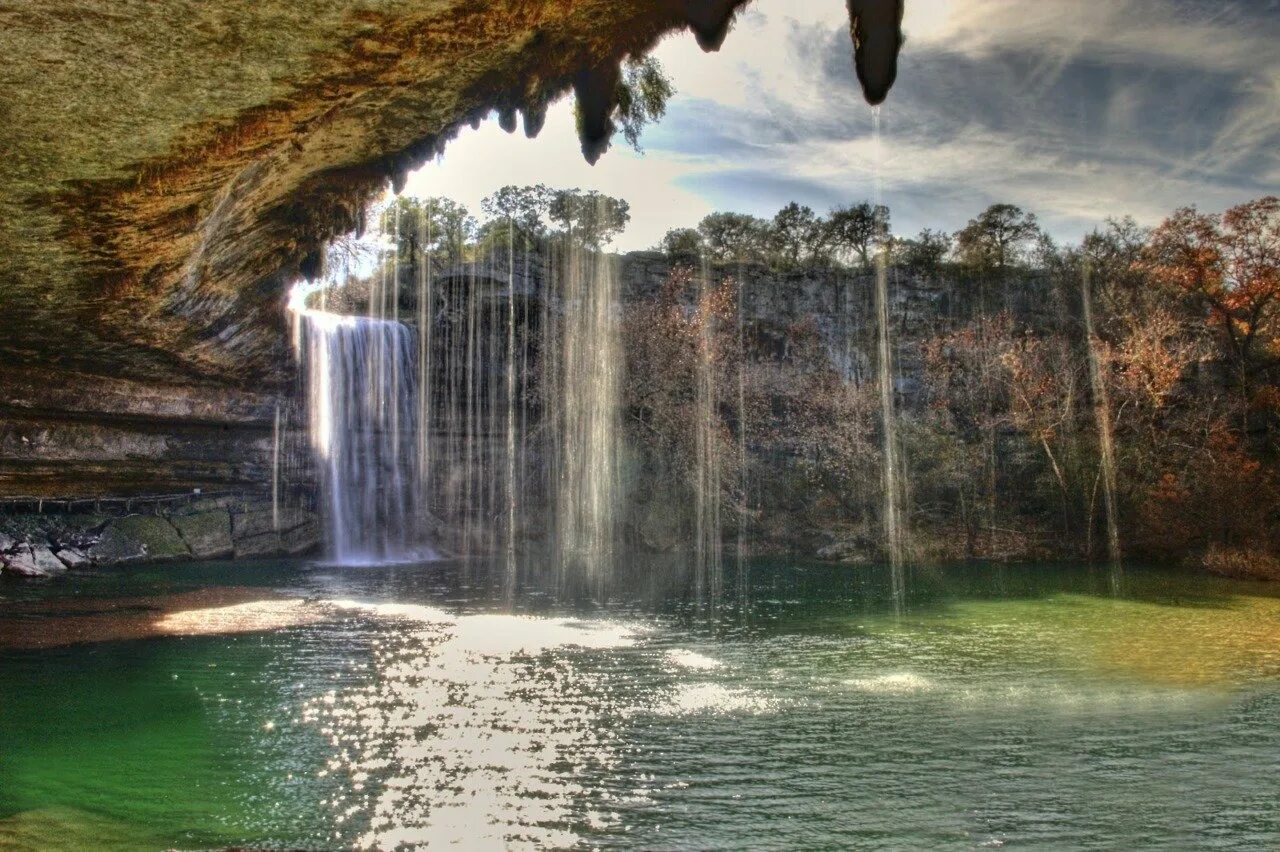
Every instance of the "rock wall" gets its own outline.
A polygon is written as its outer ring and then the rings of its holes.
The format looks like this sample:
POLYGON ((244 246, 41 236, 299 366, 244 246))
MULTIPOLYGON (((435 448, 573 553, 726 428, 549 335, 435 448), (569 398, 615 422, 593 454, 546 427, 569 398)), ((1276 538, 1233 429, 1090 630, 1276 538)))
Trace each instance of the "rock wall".
POLYGON ((246 495, 200 497, 193 495, 187 498, 141 501, 136 505, 83 506, 81 511, 16 512, 0 515, 0 570, 11 575, 33 577, 55 576, 67 571, 106 565, 199 559, 246 558, 303 554, 318 548, 322 535, 319 518, 310 508, 296 506, 276 507, 269 501, 246 495))
POLYGON ((0 499, 24 496, 47 497, 92 497, 183 492, 193 489, 268 488, 271 481, 277 410, 286 429, 284 444, 295 447, 298 410, 291 393, 263 394, 217 386, 149 383, 36 367, 6 369, 0 388, 0 499))

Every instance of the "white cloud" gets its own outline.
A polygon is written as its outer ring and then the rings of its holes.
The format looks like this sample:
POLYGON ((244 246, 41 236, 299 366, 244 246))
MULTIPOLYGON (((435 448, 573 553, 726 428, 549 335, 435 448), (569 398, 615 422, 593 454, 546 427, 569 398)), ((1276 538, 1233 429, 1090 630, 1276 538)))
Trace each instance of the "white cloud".
POLYGON ((1124 62, 1158 62, 1215 71, 1247 70, 1275 54, 1275 31, 1253 27, 1238 5, 1226 1, 1209 3, 1172 0, 1113 0, 1091 3, 1074 0, 908 0, 904 26, 912 46, 940 47, 968 55, 981 56, 1016 47, 1033 49, 1048 57, 1069 57, 1088 52, 1102 59, 1124 62))
POLYGON ((633 225, 617 244, 626 249, 653 246, 668 228, 694 224, 715 206, 734 206, 763 216, 792 199, 823 209, 831 197, 854 201, 873 197, 878 174, 899 228, 956 227, 991 200, 1013 201, 1037 212, 1063 238, 1107 216, 1129 213, 1151 223, 1184 203, 1219 208, 1259 194, 1280 179, 1280 50, 1280 13, 1225 0, 1209 4, 1186 0, 1121 0, 1091 4, 1075 0, 907 0, 905 50, 897 87, 884 109, 885 136, 879 157, 870 136, 870 112, 860 100, 849 59, 844 3, 834 0, 757 0, 741 15, 720 54, 703 54, 689 34, 672 35, 656 50, 679 90, 666 123, 649 134, 645 157, 617 144, 593 169, 581 160, 568 101, 555 106, 538 141, 503 134, 492 121, 452 143, 442 162, 429 165, 411 179, 409 192, 452 196, 478 210, 480 199, 502 185, 536 183, 597 189, 630 201, 633 225))

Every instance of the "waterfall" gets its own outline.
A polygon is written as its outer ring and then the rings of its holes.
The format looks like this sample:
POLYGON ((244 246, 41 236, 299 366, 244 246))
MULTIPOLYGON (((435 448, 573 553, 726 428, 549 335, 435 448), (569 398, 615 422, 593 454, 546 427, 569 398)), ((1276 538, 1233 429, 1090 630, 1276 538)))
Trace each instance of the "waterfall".
POLYGON ((894 396, 893 370, 889 326, 887 262, 882 251, 876 266, 877 349, 879 394, 882 421, 883 483, 883 523, 886 548, 891 570, 892 593, 896 606, 901 607, 905 596, 904 547, 901 508, 900 458, 898 428, 894 396))
POLYGON ((715 325, 717 318, 710 308, 712 298, 709 266, 704 257, 699 283, 697 310, 699 314, 696 369, 695 411, 695 589, 700 601, 708 598, 714 607, 720 599, 723 570, 722 520, 722 470, 717 373, 719 359, 715 325))
POLYGON ((739 485, 739 502, 737 523, 736 566, 737 590, 740 610, 745 612, 746 594, 749 588, 746 571, 747 542, 747 527, 749 520, 749 478, 747 460, 747 439, 748 417, 746 401, 747 367, 748 362, 745 329, 745 270, 740 262, 738 269, 738 286, 736 311, 737 329, 737 410, 739 485))
POLYGON ((617 313, 618 261, 572 232, 548 248, 552 254, 517 255, 515 222, 508 220, 507 239, 490 241, 486 250, 466 242, 444 247, 432 229, 432 207, 407 207, 416 224, 395 203, 377 216, 381 228, 332 279, 310 288, 299 286, 291 303, 295 346, 306 380, 312 447, 320 476, 331 558, 347 564, 426 557, 436 549, 463 557, 494 557, 500 562, 507 591, 515 592, 520 530, 549 527, 550 558, 562 578, 599 584, 609 573, 618 530, 620 403, 622 356, 617 313), (366 317, 325 312, 324 302, 355 304, 367 295, 366 317), (413 299, 416 307, 401 317, 401 303, 413 299), (530 282, 541 279, 543 292, 534 294, 530 282))
MULTIPOLYGON (((891 590, 895 606, 900 611, 905 601, 904 548, 904 531, 902 514, 903 490, 901 482, 899 431, 895 403, 893 359, 889 325, 888 258, 887 247, 882 247, 877 257, 875 273, 875 304, 877 316, 877 343, 879 396, 882 424, 882 503, 884 539, 891 570, 891 590)), ((876 155, 876 206, 882 205, 881 166, 881 134, 880 107, 873 107, 873 138, 876 155)))
POLYGON ((330 314, 314 310, 303 310, 299 312, 301 353, 305 371, 311 445, 318 464, 329 557, 341 564, 360 564, 430 557, 420 523, 422 491, 417 473, 417 443, 411 439, 416 433, 419 402, 416 363, 418 357, 416 335, 409 327, 397 321, 330 314))
POLYGON ((1082 275, 1082 313, 1086 336, 1086 346, 1095 420, 1099 442, 1100 470, 1102 479, 1112 591, 1118 594, 1122 587, 1122 556, 1116 498, 1117 487, 1114 442, 1114 430, 1109 397, 1102 372, 1093 322, 1091 269, 1086 262, 1082 275))
POLYGON ((275 407, 273 423, 272 470, 271 488, 273 529, 278 531, 280 527, 280 497, 281 475, 281 409, 278 402, 275 407))
POLYGON ((552 374, 548 402, 556 408, 552 426, 555 434, 553 464, 556 500, 558 566, 563 580, 585 579, 599 587, 610 572, 615 541, 619 468, 619 416, 622 358, 616 315, 618 272, 616 259, 581 244, 569 233, 560 263, 553 263, 551 289, 556 295, 563 311, 548 327, 557 363, 546 368, 552 374))
POLYGON ((514 223, 510 217, 507 221, 508 235, 508 279, 505 370, 506 376, 506 474, 505 478, 507 505, 505 585, 508 596, 514 595, 517 583, 516 547, 517 525, 517 462, 516 435, 517 385, 514 231, 514 223))

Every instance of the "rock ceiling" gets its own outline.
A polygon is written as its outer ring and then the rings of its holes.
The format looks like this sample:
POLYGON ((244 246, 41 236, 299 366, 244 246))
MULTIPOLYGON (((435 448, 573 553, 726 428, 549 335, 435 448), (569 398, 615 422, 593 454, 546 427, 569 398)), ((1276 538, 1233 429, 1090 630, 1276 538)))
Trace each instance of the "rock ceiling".
MULTIPOLYGON (((63 371, 167 382, 265 387, 278 380, 283 345, 281 300, 286 284, 315 266, 326 239, 353 226, 367 201, 443 148, 461 125, 498 109, 510 126, 518 109, 527 132, 537 132, 548 101, 573 90, 584 110, 584 154, 593 159, 607 145, 609 97, 621 59, 647 51, 664 33, 688 27, 706 50, 720 46, 741 0, 0 0, 0 148, 0 363, 17 373, 63 371)), ((870 102, 882 101, 893 81, 903 0, 848 0, 858 75, 870 102)))

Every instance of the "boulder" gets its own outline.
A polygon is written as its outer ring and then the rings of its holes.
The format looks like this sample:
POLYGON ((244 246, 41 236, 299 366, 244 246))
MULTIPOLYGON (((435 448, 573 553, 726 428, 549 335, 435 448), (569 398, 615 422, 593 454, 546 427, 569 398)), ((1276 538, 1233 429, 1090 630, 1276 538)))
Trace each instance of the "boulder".
POLYGON ((648 491, 645 502, 639 503, 635 508, 633 517, 638 517, 636 532, 641 543, 650 550, 657 552, 670 552, 679 548, 683 542, 686 521, 690 518, 691 509, 688 502, 670 488, 658 487, 648 491))
POLYGON ((191 556, 189 549, 173 525, 167 519, 157 516, 135 515, 115 519, 106 526, 100 539, 89 550, 87 555, 96 563, 115 563, 148 560, 177 559, 191 556))
POLYGON ((318 518, 313 517, 310 521, 281 534, 280 539, 280 546, 284 553, 291 555, 305 554, 318 548, 323 540, 323 532, 318 518))
POLYGON ((275 520, 270 504, 256 504, 232 516, 232 536, 235 557, 254 557, 284 554, 299 554, 314 549, 321 541, 322 533, 318 516, 304 509, 293 507, 281 507, 279 514, 279 530, 275 528, 275 520))
POLYGON ((878 545, 863 535, 854 535, 837 539, 816 551, 817 559, 848 564, 867 565, 874 564, 880 551, 878 545))
POLYGON ((226 509, 215 509, 208 511, 170 516, 169 520, 188 547, 192 556, 199 558, 217 558, 231 555, 233 551, 231 516, 226 509))
POLYGON ((17 542, 10 536, 0 532, 0 553, 8 552, 14 550, 17 544, 17 542))
POLYGON ((77 548, 69 547, 58 550, 54 555, 68 568, 74 569, 86 567, 90 564, 91 560, 77 548))
POLYGON ((236 542, 268 533, 288 531, 304 525, 315 518, 314 514, 303 509, 292 507, 280 507, 278 514, 278 521, 270 503, 253 503, 232 514, 232 537, 236 542))
POLYGON ((18 551, 5 557, 4 564, 7 571, 20 576, 35 577, 49 577, 66 571, 66 567, 47 547, 39 546, 33 547, 21 546, 18 551))

